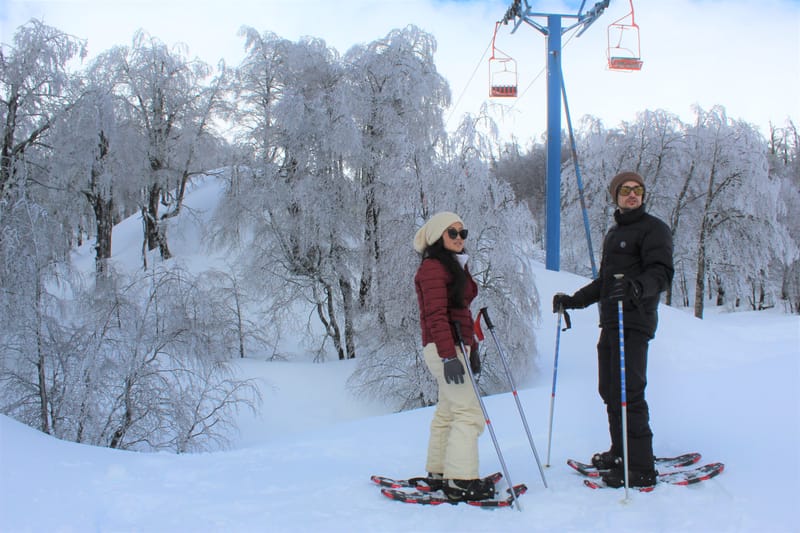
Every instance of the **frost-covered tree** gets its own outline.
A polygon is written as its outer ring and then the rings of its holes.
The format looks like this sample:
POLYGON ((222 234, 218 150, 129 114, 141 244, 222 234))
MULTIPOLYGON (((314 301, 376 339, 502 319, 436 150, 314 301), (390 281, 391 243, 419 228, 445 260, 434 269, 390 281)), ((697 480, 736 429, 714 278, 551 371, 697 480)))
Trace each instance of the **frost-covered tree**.
MULTIPOLYGON (((541 207, 545 205, 546 191, 546 146, 537 142, 530 146, 527 151, 523 151, 516 143, 508 143, 501 151, 494 164, 494 174, 502 181, 509 183, 518 199, 527 203, 534 217, 538 228, 545 228, 545 210, 541 207)), ((540 247, 544 248, 543 234, 536 239, 540 243, 540 247)))
POLYGON ((781 298, 790 312, 800 313, 800 249, 800 136, 795 125, 788 119, 784 128, 771 128, 769 146, 770 174, 780 180, 781 186, 777 211, 781 240, 775 243, 773 272, 780 275, 779 283, 781 298))
POLYGON ((223 335, 216 334, 229 319, 225 310, 217 307, 208 287, 198 285, 192 276, 174 267, 140 273, 129 279, 117 272, 98 290, 83 291, 73 283, 72 299, 64 299, 42 288, 39 300, 28 306, 27 328, 16 327, 4 336, 3 353, 17 353, 12 365, 4 364, 0 376, 0 411, 63 439, 116 448, 149 451, 162 449, 183 452, 210 449, 225 443, 233 434, 232 412, 241 407, 255 408, 260 397, 251 382, 235 378, 225 362, 237 353, 223 335))
POLYGON ((51 389, 52 383, 48 376, 53 367, 52 360, 59 355, 58 342, 60 327, 58 311, 64 299, 58 294, 62 279, 66 280, 69 274, 68 264, 53 253, 64 245, 59 226, 41 207, 21 199, 12 203, 5 211, 0 268, 2 283, 0 290, 0 313, 3 325, 0 338, 0 413, 25 413, 20 419, 46 433, 52 433, 51 389))
POLYGON ((142 190, 140 209, 144 223, 144 234, 147 250, 159 249, 162 258, 167 259, 171 257, 166 234, 168 220, 180 213, 189 178, 200 171, 208 170, 208 161, 203 161, 203 157, 210 155, 211 120, 216 109, 223 103, 225 76, 224 70, 209 82, 212 70, 204 61, 186 59, 187 50, 179 46, 172 48, 142 31, 135 33, 131 47, 115 47, 98 60, 113 79, 114 93, 121 103, 120 120, 134 124, 142 138, 145 152, 140 155, 147 164, 146 175, 133 177, 139 180, 142 190))
POLYGON ((234 131, 238 142, 248 147, 258 168, 268 164, 276 163, 282 157, 276 135, 274 110, 288 82, 288 53, 293 44, 271 32, 260 33, 252 27, 245 26, 240 29, 239 34, 245 38, 245 57, 235 70, 233 88, 236 104, 233 114, 235 121, 234 131))
POLYGON ((694 311, 697 318, 702 318, 708 279, 715 279, 718 285, 716 292, 730 290, 736 295, 744 295, 742 280, 747 279, 749 284, 757 283, 757 276, 768 269, 770 254, 765 254, 760 243, 770 240, 776 225, 776 210, 779 182, 769 178, 764 142, 750 124, 730 119, 720 105, 707 112, 697 108, 697 121, 687 134, 701 141, 693 145, 701 150, 689 154, 703 195, 701 201, 703 205, 699 212, 700 224, 697 240, 694 311))
POLYGON ((360 330, 387 329, 385 304, 392 299, 393 284, 386 284, 384 273, 395 269, 396 248, 402 237, 394 231, 378 231, 383 221, 405 223, 415 208, 407 193, 419 174, 430 173, 435 155, 435 141, 442 135, 441 106, 447 87, 433 65, 434 39, 412 26, 366 46, 353 48, 344 60, 321 41, 308 39, 291 44, 271 34, 260 35, 252 29, 245 29, 247 56, 237 71, 237 90, 243 99, 239 112, 245 141, 252 147, 252 179, 228 199, 229 205, 240 205, 255 223, 253 244, 248 251, 251 266, 280 280, 280 294, 270 294, 281 301, 292 291, 312 303, 326 338, 340 358, 355 358, 360 330))
MULTIPOLYGON (((360 223, 352 215, 352 205, 355 201, 352 176, 348 174, 347 157, 355 151, 360 139, 352 118, 343 67, 336 53, 319 40, 306 39, 290 44, 270 34, 261 35, 246 29, 248 55, 237 71, 237 92, 246 98, 236 114, 243 118, 242 140, 253 146, 250 177, 229 194, 226 204, 240 206, 250 219, 253 240, 245 253, 250 270, 269 273, 259 281, 279 289, 269 291, 271 300, 284 301, 300 297, 311 303, 323 328, 322 347, 329 339, 340 359, 355 357, 352 257, 360 235, 360 223), (267 88, 261 82, 270 78, 267 88)), ((286 314, 286 306, 277 306, 274 312, 286 314)))
POLYGON ((345 56, 345 62, 351 67, 349 74, 356 121, 360 130, 360 145, 351 162, 360 189, 363 239, 361 272, 358 284, 358 302, 361 308, 377 315, 380 327, 385 327, 386 301, 382 296, 391 291, 391 287, 384 286, 383 275, 394 267, 393 250, 403 249, 407 244, 396 231, 389 230, 394 224, 420 213, 414 209, 419 198, 409 197, 405 192, 418 189, 414 186, 424 176, 433 172, 434 151, 444 138, 443 109, 449 102, 450 94, 448 85, 436 69, 433 56, 437 46, 434 37, 413 25, 400 30, 393 30, 386 37, 365 45, 352 48, 345 56))
POLYGON ((76 57, 85 55, 85 43, 37 20, 33 20, 18 29, 14 36, 12 46, 0 45, 0 118, 2 122, 0 140, 0 201, 4 206, 14 190, 25 186, 32 177, 26 165, 26 156, 41 146, 54 121, 71 103, 70 83, 72 79, 67 67, 69 61, 76 57))
POLYGON ((68 270, 66 261, 69 243, 69 231, 63 223, 71 206, 59 198, 61 191, 55 183, 50 165, 51 149, 48 142, 53 124, 73 104, 71 88, 73 80, 67 68, 69 61, 84 53, 84 43, 56 29, 33 20, 16 31, 11 45, 0 44, 0 324, 0 381, 12 383, 21 374, 27 386, 20 397, 5 395, 4 405, 28 401, 32 425, 46 432, 52 431, 52 420, 49 408, 50 389, 46 374, 50 331, 58 326, 50 320, 50 310, 59 305, 55 289, 68 270))
POLYGON ((55 123, 51 135, 52 154, 49 163, 65 201, 71 202, 70 215, 71 225, 78 234, 78 243, 85 236, 95 240, 95 271, 99 282, 109 274, 108 262, 111 257, 113 225, 124 215, 131 213, 138 197, 138 180, 130 179, 131 175, 140 174, 145 165, 136 157, 141 151, 136 143, 139 138, 126 123, 119 123, 110 91, 101 80, 94 79, 91 73, 87 77, 74 106, 55 123))

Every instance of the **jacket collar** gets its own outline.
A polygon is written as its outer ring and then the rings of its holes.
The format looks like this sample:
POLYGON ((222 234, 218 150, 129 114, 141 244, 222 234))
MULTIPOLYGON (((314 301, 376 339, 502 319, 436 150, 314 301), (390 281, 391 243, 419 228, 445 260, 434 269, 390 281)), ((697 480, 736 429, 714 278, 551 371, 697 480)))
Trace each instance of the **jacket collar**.
POLYGON ((639 220, 644 216, 645 212, 645 205, 643 204, 636 209, 625 212, 623 212, 619 209, 616 210, 614 214, 615 221, 620 225, 627 225, 635 222, 639 220))

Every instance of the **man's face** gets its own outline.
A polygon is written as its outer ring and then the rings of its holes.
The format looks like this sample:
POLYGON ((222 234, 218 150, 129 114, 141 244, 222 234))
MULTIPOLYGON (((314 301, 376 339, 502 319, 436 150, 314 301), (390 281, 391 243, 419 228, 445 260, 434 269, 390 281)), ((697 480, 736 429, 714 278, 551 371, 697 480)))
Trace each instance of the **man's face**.
POLYGON ((631 210, 636 209, 642 205, 644 189, 640 184, 632 180, 630 180, 625 182, 619 187, 617 195, 617 203, 620 208, 624 210, 631 210))

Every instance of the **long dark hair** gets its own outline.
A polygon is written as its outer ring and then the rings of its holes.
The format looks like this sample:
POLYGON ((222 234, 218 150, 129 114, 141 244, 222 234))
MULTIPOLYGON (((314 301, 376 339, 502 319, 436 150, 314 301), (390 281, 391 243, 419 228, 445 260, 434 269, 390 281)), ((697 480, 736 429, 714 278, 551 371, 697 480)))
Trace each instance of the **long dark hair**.
POLYGON ((440 238, 425 249, 422 256, 423 261, 428 258, 439 260, 451 275, 452 281, 448 286, 448 298, 450 306, 456 308, 464 308, 464 292, 466 284, 466 273, 459 263, 452 251, 446 249, 444 246, 443 238, 440 238))

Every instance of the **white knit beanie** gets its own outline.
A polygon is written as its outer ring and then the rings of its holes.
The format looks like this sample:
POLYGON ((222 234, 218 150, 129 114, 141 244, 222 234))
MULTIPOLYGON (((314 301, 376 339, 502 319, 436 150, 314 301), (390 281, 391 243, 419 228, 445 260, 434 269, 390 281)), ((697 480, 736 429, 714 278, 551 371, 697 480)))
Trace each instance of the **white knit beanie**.
POLYGON ((436 214, 429 219, 416 233, 413 244, 415 250, 419 253, 423 253, 426 248, 441 238, 445 230, 453 224, 457 222, 463 223, 460 217, 454 213, 445 211, 436 214))

